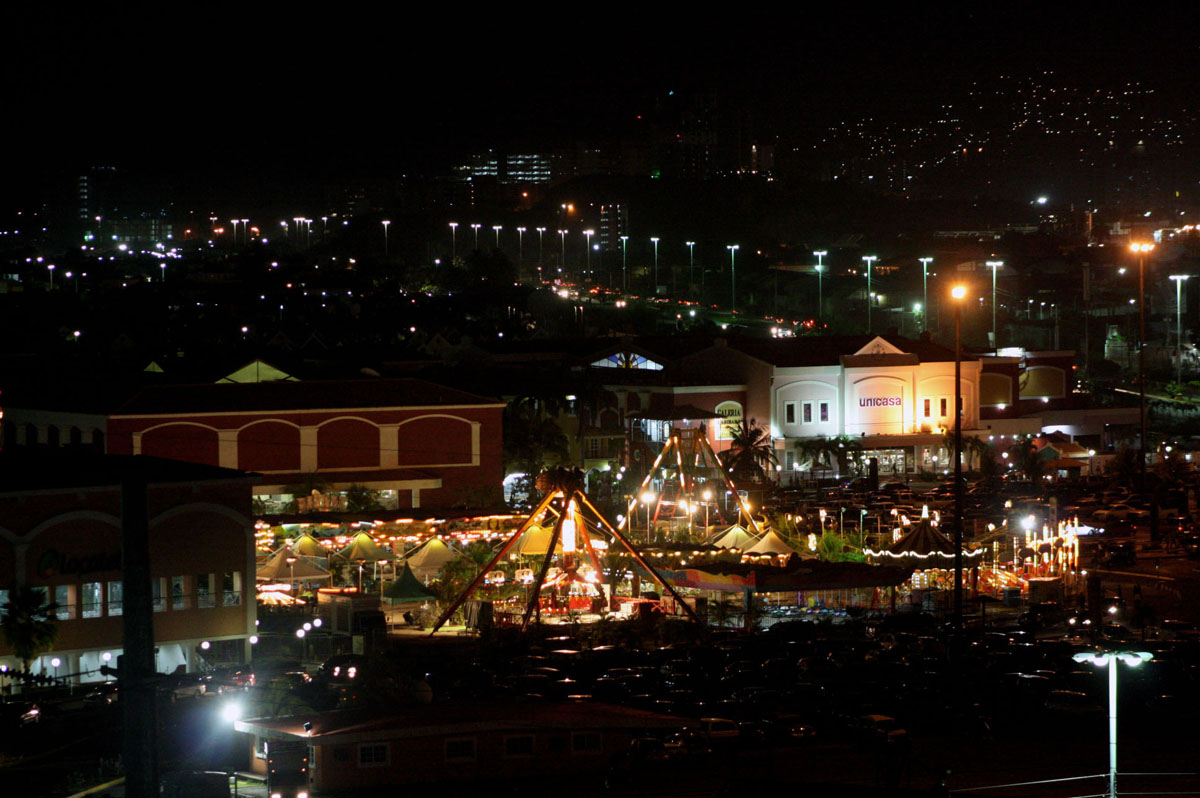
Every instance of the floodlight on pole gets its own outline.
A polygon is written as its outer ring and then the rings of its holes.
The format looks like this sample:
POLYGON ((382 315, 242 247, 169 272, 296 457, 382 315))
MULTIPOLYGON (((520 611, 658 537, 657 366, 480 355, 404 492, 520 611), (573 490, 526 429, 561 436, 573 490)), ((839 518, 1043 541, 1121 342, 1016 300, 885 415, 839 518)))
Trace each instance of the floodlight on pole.
POLYGON ((954 546, 954 612, 953 627, 956 635, 961 635, 963 622, 963 559, 962 555, 964 502, 962 479, 962 442, 961 355, 961 313, 962 301, 966 295, 966 287, 959 285, 952 288, 951 295, 954 300, 955 332, 954 457, 954 487, 955 517, 953 542, 954 546))
POLYGON ((986 261, 985 266, 991 270, 992 280, 992 344, 993 348, 998 348, 998 343, 996 321, 997 275, 999 269, 1003 267, 1004 261, 986 261))
POLYGON ((622 274, 623 278, 622 285, 624 291, 628 291, 627 258, 627 244, 629 237, 628 235, 619 236, 622 246, 622 274))
POLYGON ((456 230, 460 223, 454 222, 450 222, 449 225, 451 231, 452 241, 452 263, 456 258, 456 230))
MULTIPOLYGON (((933 257, 922 257, 918 259, 922 264, 923 276, 923 300, 922 307, 926 309, 929 307, 928 300, 928 291, 927 287, 928 273, 928 266, 933 261, 933 257)), ((928 312, 926 310, 922 320, 922 329, 927 331, 928 327, 927 320, 928 312)))
POLYGON ((474 236, 474 249, 478 250, 478 239, 479 229, 483 226, 479 223, 473 223, 469 226, 472 228, 474 236))
MULTIPOLYGON (((1145 288, 1145 256, 1154 249, 1154 243, 1134 243, 1130 244, 1130 250, 1138 256, 1139 272, 1139 292, 1137 301, 1139 313, 1138 359, 1140 411, 1139 476, 1139 489, 1145 492, 1146 484, 1147 424, 1145 382, 1145 288)), ((1157 508, 1152 508, 1152 524, 1157 522, 1156 514, 1157 508)))
POLYGON ((391 221, 389 220, 383 220, 382 224, 384 232, 385 258, 387 257, 388 253, 388 231, 391 221))
POLYGON ((658 244, 660 240, 658 237, 651 237, 650 240, 652 242, 654 250, 654 288, 653 292, 656 296, 658 292, 658 285, 659 281, 658 274, 658 244))
POLYGON ((695 241, 686 241, 685 244, 689 249, 689 285, 694 284, 694 251, 695 241))
POLYGON ((727 250, 729 250, 731 258, 731 313, 736 313, 736 253, 741 245, 733 244, 735 245, 727 245, 727 250))
POLYGON ((1108 746, 1109 750, 1108 793, 1109 798, 1117 798, 1117 696, 1118 692, 1117 673, 1117 665, 1119 661, 1130 667, 1135 667, 1146 661, 1153 659, 1153 653, 1141 651, 1108 651, 1106 652, 1083 652, 1073 655, 1072 659, 1077 663, 1089 663, 1099 667, 1108 667, 1108 746))
POLYGON ((873 296, 871 291, 872 273, 872 263, 878 260, 878 256, 863 256, 862 259, 866 264, 867 288, 868 322, 867 329, 868 335, 872 329, 871 318, 872 312, 873 296))
POLYGON ((1189 275, 1170 275, 1170 279, 1175 282, 1176 288, 1176 315, 1177 319, 1176 330, 1176 336, 1177 384, 1181 384, 1182 380, 1182 361, 1183 357, 1182 336, 1181 320, 1182 312, 1182 292, 1183 282, 1188 279, 1189 275))

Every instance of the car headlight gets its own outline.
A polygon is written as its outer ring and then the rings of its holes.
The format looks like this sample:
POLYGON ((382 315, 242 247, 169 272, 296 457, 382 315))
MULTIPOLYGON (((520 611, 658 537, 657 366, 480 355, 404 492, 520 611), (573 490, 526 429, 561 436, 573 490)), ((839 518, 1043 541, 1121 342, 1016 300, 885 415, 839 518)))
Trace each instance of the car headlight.
POLYGON ((309 798, 309 794, 305 791, 300 791, 302 792, 297 793, 297 798, 309 798))
POLYGON ((282 798, 282 794, 277 792, 276 793, 272 793, 270 798, 282 798))

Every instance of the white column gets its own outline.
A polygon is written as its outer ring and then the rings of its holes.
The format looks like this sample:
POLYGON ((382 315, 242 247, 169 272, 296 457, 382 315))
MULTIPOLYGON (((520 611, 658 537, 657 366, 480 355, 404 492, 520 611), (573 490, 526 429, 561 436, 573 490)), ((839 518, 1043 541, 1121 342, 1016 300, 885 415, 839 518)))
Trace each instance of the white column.
POLYGON ((379 464, 381 468, 398 468, 398 424, 380 424, 379 428, 379 449, 380 455, 379 464))
POLYGON ((138 431, 132 433, 131 437, 132 455, 140 455, 142 447, 142 432, 138 431))
POLYGON ((223 468, 236 469, 238 465, 238 429, 219 429, 218 434, 218 465, 223 468))
POLYGON ((471 422, 472 465, 476 466, 480 465, 481 455, 481 422, 471 422))
POLYGON ((300 431, 300 471, 308 473, 317 471, 318 457, 318 428, 314 426, 301 426, 300 431))

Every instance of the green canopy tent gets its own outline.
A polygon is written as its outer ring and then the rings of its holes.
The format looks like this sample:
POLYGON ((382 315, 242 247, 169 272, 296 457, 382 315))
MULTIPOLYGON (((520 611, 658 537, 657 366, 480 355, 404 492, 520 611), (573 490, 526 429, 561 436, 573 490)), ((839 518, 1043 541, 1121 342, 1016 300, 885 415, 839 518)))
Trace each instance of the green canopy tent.
POLYGON ((408 604, 423 604, 435 600, 435 596, 426 591, 406 562, 398 578, 385 588, 384 595, 393 606, 408 604))

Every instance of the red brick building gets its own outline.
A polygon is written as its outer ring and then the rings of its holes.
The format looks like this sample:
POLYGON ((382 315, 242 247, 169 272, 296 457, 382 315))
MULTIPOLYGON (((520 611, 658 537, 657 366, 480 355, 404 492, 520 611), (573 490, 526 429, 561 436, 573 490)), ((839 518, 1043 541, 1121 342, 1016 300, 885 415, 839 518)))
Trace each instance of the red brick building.
MULTIPOLYGON (((121 473, 134 467, 152 475, 147 493, 156 662, 159 671, 168 672, 181 665, 194 672, 199 664, 199 646, 207 642, 211 651, 233 661, 245 661, 255 627, 253 522, 251 516, 251 479, 244 473, 188 463, 141 458, 107 456, 86 452, 13 451, 0 454, 0 606, 20 585, 44 588, 48 600, 58 603, 58 638, 53 650, 35 660, 32 670, 81 681, 103 679, 97 672, 101 665, 115 666, 122 652, 123 620, 121 473)), ((20 665, 0 637, 0 662, 16 670, 20 665)))
POLYGON ((412 378, 372 380, 159 386, 144 389, 107 416, 107 451, 117 454, 142 454, 260 473, 255 495, 267 501, 289 502, 287 487, 320 478, 336 493, 355 483, 380 492, 385 507, 400 509, 427 507, 449 508, 497 490, 502 480, 502 403, 412 378))

